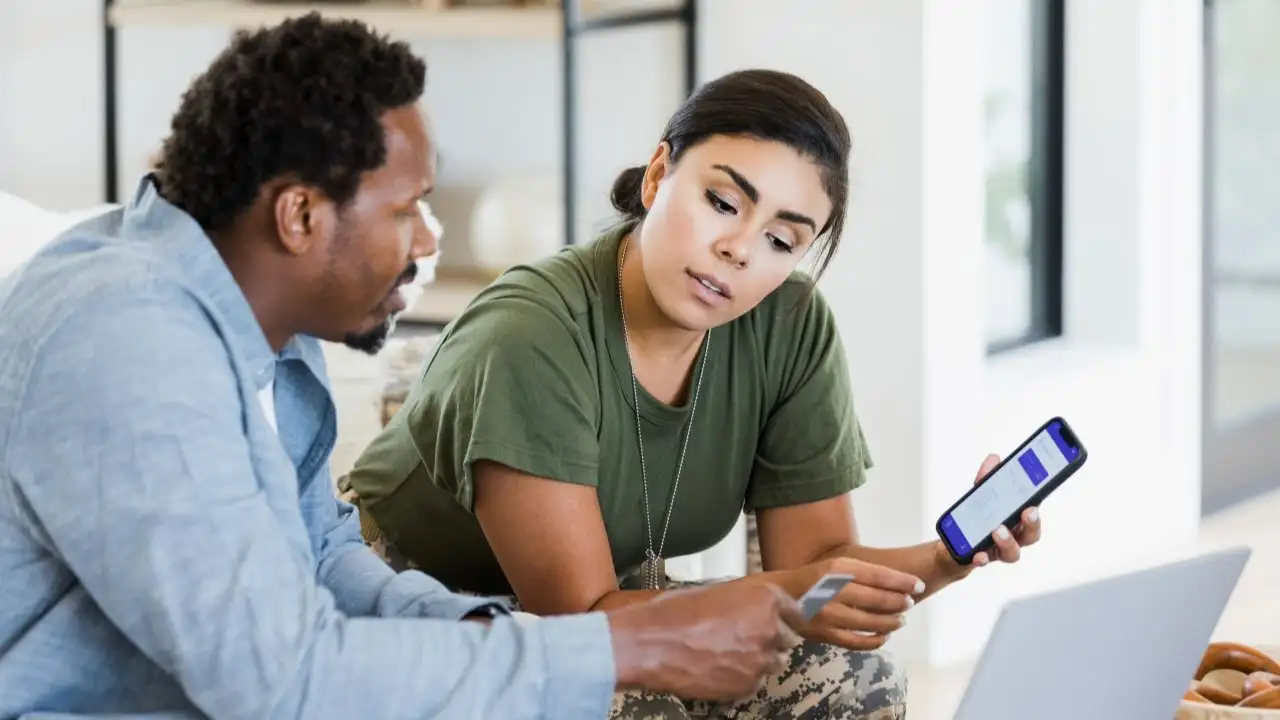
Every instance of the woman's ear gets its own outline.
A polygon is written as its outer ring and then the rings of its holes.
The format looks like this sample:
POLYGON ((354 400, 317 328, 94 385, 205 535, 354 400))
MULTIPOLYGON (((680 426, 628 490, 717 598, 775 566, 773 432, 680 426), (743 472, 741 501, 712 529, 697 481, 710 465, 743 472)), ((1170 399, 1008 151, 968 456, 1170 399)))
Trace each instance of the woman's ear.
POLYGON ((668 174, 671 166, 670 143, 663 141, 658 145, 653 154, 646 169, 641 188, 641 201, 646 211, 650 210, 656 198, 660 183, 668 174))

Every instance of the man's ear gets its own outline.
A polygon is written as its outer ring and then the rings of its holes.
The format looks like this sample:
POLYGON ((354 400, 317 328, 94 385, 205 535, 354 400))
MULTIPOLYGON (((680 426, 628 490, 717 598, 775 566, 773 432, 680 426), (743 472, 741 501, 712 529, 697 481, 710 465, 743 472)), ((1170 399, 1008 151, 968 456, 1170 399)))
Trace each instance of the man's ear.
POLYGON ((331 221, 331 203, 313 188, 297 184, 284 186, 277 195, 274 206, 274 215, 277 233, 283 247, 293 255, 302 255, 310 251, 320 239, 326 236, 327 226, 331 221))
POLYGON ((651 209, 658 191, 660 182, 667 176, 671 166, 670 143, 663 141, 658 145, 653 154, 646 169, 641 188, 641 200, 646 211, 651 209))

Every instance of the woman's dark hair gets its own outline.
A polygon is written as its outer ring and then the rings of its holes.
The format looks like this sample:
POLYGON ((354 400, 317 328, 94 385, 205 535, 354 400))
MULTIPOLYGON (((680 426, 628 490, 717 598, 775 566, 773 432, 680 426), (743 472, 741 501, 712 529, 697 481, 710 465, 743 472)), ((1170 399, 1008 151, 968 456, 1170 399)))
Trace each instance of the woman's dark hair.
MULTIPOLYGON (((851 145, 850 133, 842 116, 816 88, 794 75, 773 70, 752 69, 734 72, 702 85, 674 112, 660 138, 669 144, 671 161, 676 163, 685 151, 714 136, 742 136, 783 143, 815 163, 821 169, 823 186, 833 206, 831 216, 819 232, 822 243, 817 257, 815 277, 822 275, 839 244, 846 212, 848 195, 848 168, 851 145)), ((640 166, 624 170, 615 181, 611 193, 612 206, 628 220, 639 220, 646 214, 641 199, 641 186, 646 167, 640 166)))
POLYGON ((393 42, 358 21, 325 19, 313 12, 269 28, 240 32, 184 93, 156 166, 162 196, 194 218, 208 233, 222 230, 252 205, 264 183, 282 175, 318 187, 340 207, 355 195, 363 173, 383 165, 386 153, 381 117, 386 111, 414 103, 424 94, 425 65, 404 42, 393 42))

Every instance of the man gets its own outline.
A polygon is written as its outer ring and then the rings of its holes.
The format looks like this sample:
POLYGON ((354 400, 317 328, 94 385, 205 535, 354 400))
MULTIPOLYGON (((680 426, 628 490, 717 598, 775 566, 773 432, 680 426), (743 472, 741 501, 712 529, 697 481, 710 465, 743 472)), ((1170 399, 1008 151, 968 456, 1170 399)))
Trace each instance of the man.
POLYGON ((373 352, 383 344, 418 259, 436 251, 420 206, 435 181, 435 152, 418 109, 425 73, 422 61, 356 23, 324 21, 312 15, 263 31, 238 36, 184 95, 154 174, 144 178, 127 207, 67 231, 0 287, 0 629, 0 718, 35 714, 242 718, 604 718, 615 690, 637 688, 711 698, 747 696, 794 639, 795 605, 770 586, 723 587, 611 612, 516 622, 500 603, 456 595, 419 571, 395 574, 362 543, 353 509, 334 498, 327 463, 337 425, 317 337, 373 352))

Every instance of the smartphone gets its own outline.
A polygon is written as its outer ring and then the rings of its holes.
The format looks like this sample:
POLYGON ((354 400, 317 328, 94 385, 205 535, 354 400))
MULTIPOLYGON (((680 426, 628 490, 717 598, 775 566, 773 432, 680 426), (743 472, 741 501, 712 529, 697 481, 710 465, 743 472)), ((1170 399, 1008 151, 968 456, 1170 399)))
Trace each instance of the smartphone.
POLYGON ((811 620, 823 607, 839 593, 842 588, 854 579, 854 575, 830 573, 825 575, 802 596, 799 601, 802 616, 807 621, 811 620))
POLYGON ((994 544, 992 533, 1002 524, 1012 530, 1027 507, 1038 505, 1082 466, 1087 458, 1087 452, 1077 436, 1064 419, 1056 416, 1040 427, 998 466, 942 514, 936 524, 936 532, 953 558, 962 565, 970 564, 976 554, 990 549, 994 544))

